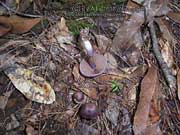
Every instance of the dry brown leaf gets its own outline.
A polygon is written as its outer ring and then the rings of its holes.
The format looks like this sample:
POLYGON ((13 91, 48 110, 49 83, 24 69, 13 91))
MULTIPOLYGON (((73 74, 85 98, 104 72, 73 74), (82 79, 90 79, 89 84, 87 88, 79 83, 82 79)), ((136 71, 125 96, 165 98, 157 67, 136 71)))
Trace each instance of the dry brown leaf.
POLYGON ((132 0, 132 1, 141 5, 145 0, 132 0))
POLYGON ((26 135, 38 135, 38 131, 35 130, 31 125, 27 125, 26 128, 26 135))
POLYGON ((173 51, 171 47, 172 47, 169 43, 168 41, 164 41, 161 39, 160 38, 159 42, 161 49, 161 53, 163 58, 170 70, 173 75, 176 75, 177 73, 177 71, 173 55, 173 51))
POLYGON ((75 81, 78 82, 78 81, 81 82, 85 80, 85 78, 80 74, 79 69, 79 65, 77 63, 73 68, 73 69, 72 73, 75 81))
POLYGON ((146 7, 147 16, 148 14, 147 19, 147 20, 151 22, 154 18, 156 16, 162 16, 167 14, 170 10, 170 8, 168 6, 168 0, 145 0, 144 5, 145 9, 146 7))
POLYGON ((12 26, 12 31, 10 32, 14 33, 18 33, 19 34, 27 32, 38 23, 43 19, 41 18, 26 18, 14 15, 13 15, 9 17, 5 16, 0 16, 0 23, 9 24, 12 26))
POLYGON ((180 13, 178 12, 170 12, 166 15, 173 20, 178 23, 180 23, 180 13))
POLYGON ((44 9, 48 2, 48 0, 36 0, 32 1, 35 3, 35 9, 39 11, 42 11, 44 9))
POLYGON ((161 131, 158 123, 154 123, 156 124, 153 124, 149 126, 144 130, 146 131, 142 131, 144 132, 140 135, 162 135, 163 133, 161 131))
POLYGON ((116 72, 112 71, 114 72, 110 72, 107 74, 103 74, 99 76, 98 76, 95 78, 94 78, 96 82, 102 84, 106 84, 113 80, 122 80, 129 77, 128 75, 119 71, 118 73, 118 71, 116 72))
POLYGON ((134 36, 139 30, 144 21, 144 12, 138 12, 140 13, 135 13, 131 16, 129 20, 124 22, 124 24, 117 30, 114 40, 113 38, 112 49, 118 53, 121 48, 126 48, 126 49, 130 47, 131 46, 134 39, 133 36, 134 38, 134 36))
POLYGON ((180 71, 179 69, 177 76, 177 80, 178 92, 178 97, 180 101, 180 71))
POLYGON ((61 32, 64 31, 66 33, 70 32, 69 31, 68 27, 66 26, 66 22, 65 18, 62 17, 60 23, 59 21, 58 26, 61 32))
POLYGON ((161 18, 157 19, 156 20, 156 21, 159 25, 159 27, 163 35, 161 36, 169 42, 170 45, 171 43, 173 47, 177 42, 173 35, 173 34, 170 29, 166 21, 161 18))
POLYGON ((108 52, 104 54, 105 59, 106 57, 107 63, 107 68, 110 69, 117 69, 118 65, 118 64, 116 60, 112 54, 108 52))
POLYGON ((134 123, 133 127, 134 133, 136 135, 141 135, 142 132, 144 132, 148 125, 149 115, 150 110, 151 106, 151 102, 154 93, 157 88, 158 76, 157 69, 154 67, 150 67, 147 73, 142 81, 141 86, 140 98, 134 118, 134 123))
POLYGON ((0 37, 6 35, 12 28, 10 24, 6 23, 1 23, 0 21, 0 37))
POLYGON ((169 28, 166 23, 164 19, 163 21, 160 17, 160 19, 157 19, 157 21, 159 25, 160 29, 162 33, 162 37, 163 38, 159 39, 159 43, 161 48, 161 53, 164 60, 167 64, 169 68, 170 69, 172 74, 175 75, 177 74, 177 71, 173 55, 173 51, 174 50, 171 48, 175 46, 177 42, 173 35, 169 29, 169 28))
MULTIPOLYGON (((17 10, 20 12, 24 12, 27 8, 29 8, 31 4, 31 0, 22 0, 18 1, 19 3, 15 3, 17 4, 15 5, 19 5, 18 6, 17 10)), ((17 2, 17 1, 17 0, 15 1, 17 2)), ((38 0, 34 0, 36 1, 38 0)))
POLYGON ((107 37, 102 35, 98 35, 94 33, 93 33, 95 36, 99 50, 102 52, 100 53, 105 53, 108 47, 109 48, 110 48, 112 44, 112 41, 108 38, 107 37))
POLYGON ((131 0, 128 0, 126 8, 127 6, 128 9, 132 9, 139 8, 139 5, 131 0))
POLYGON ((99 99, 98 98, 98 94, 96 89, 94 88, 81 88, 79 89, 89 97, 95 100, 99 99))
POLYGON ((70 33, 67 26, 66 27, 66 22, 64 18, 62 17, 60 21, 56 24, 58 25, 55 25, 51 28, 50 28, 48 32, 47 37, 50 42, 58 42, 61 47, 70 53, 73 51, 71 50, 75 51, 75 50, 72 43, 73 39, 73 37, 70 33), (68 46, 68 45, 72 45, 73 46, 68 46))
POLYGON ((3 96, 0 96, 0 109, 2 109, 2 110, 6 107, 8 100, 11 95, 13 91, 14 90, 10 90, 10 91, 3 93, 3 96))
POLYGON ((16 65, 9 67, 4 71, 5 73, 9 78, 12 82, 15 87, 23 94, 29 99, 33 101, 40 102, 38 103, 50 104, 54 102, 55 100, 55 95, 54 91, 48 82, 41 77, 37 76, 30 70, 22 68, 16 65))

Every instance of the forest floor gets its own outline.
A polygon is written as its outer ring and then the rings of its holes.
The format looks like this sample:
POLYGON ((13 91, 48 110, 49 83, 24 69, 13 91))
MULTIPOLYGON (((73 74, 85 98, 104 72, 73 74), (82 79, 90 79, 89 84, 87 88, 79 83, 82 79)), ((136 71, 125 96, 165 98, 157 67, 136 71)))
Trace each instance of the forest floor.
POLYGON ((180 2, 176 0, 103 0, 99 1, 91 0, 53 0, 22 0, 17 1, 7 0, 1 0, 0 3, 0 110, 0 135, 134 135, 180 135, 180 129, 180 33, 180 2))

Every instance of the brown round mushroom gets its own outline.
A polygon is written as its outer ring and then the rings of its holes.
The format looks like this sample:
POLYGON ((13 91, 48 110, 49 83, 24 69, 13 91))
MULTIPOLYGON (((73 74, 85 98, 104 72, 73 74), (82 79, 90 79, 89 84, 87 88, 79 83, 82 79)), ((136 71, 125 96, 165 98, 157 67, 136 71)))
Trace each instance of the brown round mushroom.
POLYGON ((85 96, 82 92, 78 91, 80 92, 77 92, 73 94, 73 98, 74 102, 79 104, 80 103, 84 103, 85 101, 85 96))
POLYGON ((97 104, 91 103, 85 103, 87 104, 83 104, 80 109, 79 113, 81 118, 90 119, 96 119, 99 113, 98 108, 96 105, 97 104))

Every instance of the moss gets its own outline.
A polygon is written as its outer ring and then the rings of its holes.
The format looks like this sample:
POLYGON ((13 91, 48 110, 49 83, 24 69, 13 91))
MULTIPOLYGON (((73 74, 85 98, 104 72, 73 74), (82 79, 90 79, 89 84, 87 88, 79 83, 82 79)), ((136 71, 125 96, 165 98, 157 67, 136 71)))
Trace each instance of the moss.
POLYGON ((69 29, 72 33, 72 34, 76 36, 79 35, 81 29, 88 27, 89 28, 93 28, 94 26, 94 25, 87 22, 82 21, 71 20, 66 22, 68 23, 67 24, 69 29))

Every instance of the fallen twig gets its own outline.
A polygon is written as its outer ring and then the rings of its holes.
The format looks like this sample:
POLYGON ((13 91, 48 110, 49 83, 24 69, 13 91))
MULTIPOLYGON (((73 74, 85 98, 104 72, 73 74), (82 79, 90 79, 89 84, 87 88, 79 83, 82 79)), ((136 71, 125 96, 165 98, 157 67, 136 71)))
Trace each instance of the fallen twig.
POLYGON ((149 28, 152 41, 152 45, 153 51, 158 63, 162 70, 166 81, 167 82, 169 87, 174 90, 175 90, 176 86, 176 80, 174 76, 172 75, 171 74, 169 69, 160 52, 158 45, 158 43, 155 30, 153 21, 152 23, 149 24, 149 28))
POLYGON ((37 15, 33 15, 19 12, 13 9, 12 9, 5 4, 4 2, 0 1, 0 5, 1 5, 8 10, 8 13, 10 11, 18 15, 26 17, 39 18, 43 17, 44 16, 37 15))

